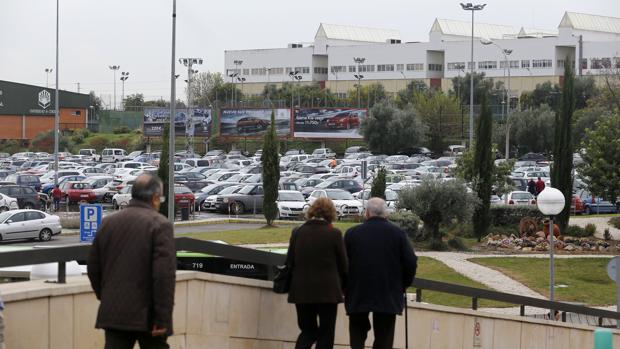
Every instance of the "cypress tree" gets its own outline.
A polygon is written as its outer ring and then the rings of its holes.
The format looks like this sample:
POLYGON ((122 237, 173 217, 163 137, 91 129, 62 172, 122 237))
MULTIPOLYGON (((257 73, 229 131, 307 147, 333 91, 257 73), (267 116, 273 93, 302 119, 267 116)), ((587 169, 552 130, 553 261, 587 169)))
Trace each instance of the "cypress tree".
MULTIPOLYGON (((169 170, 169 150, 168 146, 170 129, 168 124, 164 124, 164 129, 162 143, 162 151, 159 164, 158 172, 158 176, 163 183, 163 190, 164 196, 168 195, 169 182, 169 178, 168 174, 169 170)), ((168 216, 168 202, 174 202, 174 198, 166 198, 166 201, 161 204, 160 209, 160 213, 164 215, 164 216, 168 216)))
POLYGON ((480 200, 480 204, 476 207, 473 217, 473 221, 474 231, 479 241, 486 234, 490 224, 490 218, 489 214, 490 206, 490 199, 493 180, 492 179, 493 174, 492 141, 492 116, 490 108, 488 104, 486 92, 481 97, 481 113, 478 120, 474 158, 474 188, 480 200))
POLYGON ((386 181, 386 171, 384 167, 379 167, 376 175, 373 180, 371 190, 370 197, 376 197, 380 198, 385 199, 386 181))
POLYGON ((573 143, 571 138, 572 130, 572 118, 575 106, 574 85, 574 72, 568 56, 565 60, 564 73, 564 83, 562 89, 560 111, 556 114, 553 157, 553 163, 551 177, 552 186, 562 192, 565 198, 565 206, 563 211, 557 216, 556 220, 561 232, 564 232, 568 226, 570 214, 570 209, 572 194, 573 143))
POLYGON ((263 185, 264 196, 263 201, 263 212, 268 225, 272 225, 278 214, 277 200, 278 196, 278 188, 280 176, 279 161, 278 153, 279 143, 277 137, 275 125, 275 114, 272 110, 270 127, 264 138, 263 151, 261 156, 263 185))

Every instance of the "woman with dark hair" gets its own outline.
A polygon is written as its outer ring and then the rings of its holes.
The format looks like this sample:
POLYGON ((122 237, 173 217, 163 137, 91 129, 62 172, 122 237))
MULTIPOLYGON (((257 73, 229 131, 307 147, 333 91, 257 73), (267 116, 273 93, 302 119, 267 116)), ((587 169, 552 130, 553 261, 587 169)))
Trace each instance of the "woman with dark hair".
POLYGON ((316 349, 333 349, 338 302, 343 302, 343 291, 348 265, 341 231, 333 227, 332 222, 338 217, 332 201, 327 198, 320 198, 315 201, 306 214, 307 221, 299 227, 294 229, 290 241, 287 257, 287 264, 292 266, 292 276, 288 302, 296 305, 298 324, 301 331, 296 343, 295 349, 309 349, 316 342, 316 349))

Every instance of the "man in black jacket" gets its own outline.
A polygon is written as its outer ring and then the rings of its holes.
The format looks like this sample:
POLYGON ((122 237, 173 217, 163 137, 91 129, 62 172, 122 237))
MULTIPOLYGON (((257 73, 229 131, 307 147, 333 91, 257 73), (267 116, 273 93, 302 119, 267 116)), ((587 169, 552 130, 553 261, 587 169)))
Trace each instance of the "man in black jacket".
POLYGON ((95 327, 105 329, 105 349, 132 349, 137 340, 142 348, 169 348, 166 337, 172 334, 172 314, 174 302, 176 259, 172 225, 158 211, 163 189, 161 181, 156 177, 149 175, 140 175, 132 188, 132 199, 127 208, 104 219, 91 248, 88 263, 88 275, 97 299, 101 301, 95 327))
POLYGON ((417 258, 404 231, 387 221, 386 206, 385 201, 379 198, 372 198, 367 202, 366 215, 366 223, 350 228, 345 235, 345 245, 349 261, 349 270, 345 298, 345 305, 349 320, 350 343, 352 349, 363 349, 370 328, 369 313, 373 313, 374 340, 373 349, 387 349, 393 347, 396 314, 402 314, 405 303, 404 293, 415 277, 417 258))

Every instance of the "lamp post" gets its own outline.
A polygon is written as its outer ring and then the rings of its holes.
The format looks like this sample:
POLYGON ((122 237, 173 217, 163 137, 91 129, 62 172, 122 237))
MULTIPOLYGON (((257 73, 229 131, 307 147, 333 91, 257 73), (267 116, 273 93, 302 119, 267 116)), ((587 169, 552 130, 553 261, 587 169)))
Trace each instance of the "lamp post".
POLYGON ((232 73, 228 75, 231 79, 231 101, 230 105, 234 107, 234 100, 235 100, 234 96, 234 92, 235 88, 234 87, 234 78, 238 76, 238 74, 236 73, 232 73))
MULTIPOLYGON (((331 72, 335 77, 334 83, 335 83, 334 89, 335 91, 334 93, 336 98, 335 99, 336 105, 337 107, 339 98, 338 89, 338 75, 336 71, 335 70, 331 72)), ((333 67, 332 68, 333 70, 333 67)))
POLYGON ((121 72, 121 76, 120 80, 122 81, 122 107, 123 111, 125 110, 124 91, 124 86, 125 82, 129 77, 129 72, 121 72))
POLYGON ((171 62, 171 95, 170 102, 169 135, 169 152, 168 189, 168 193, 166 193, 168 202, 168 220, 174 225, 175 213, 174 203, 175 194, 174 173, 175 151, 175 126, 176 104, 176 82, 177 76, 175 72, 176 54, 176 0, 173 0, 172 19, 171 62))
MULTIPOLYGON (((549 300, 554 302, 554 230, 553 217, 561 213, 565 206, 565 198, 562 192, 556 188, 546 187, 537 197, 537 204, 538 208, 543 215, 549 216, 549 235, 550 257, 549 265, 550 281, 549 300)), ((550 315, 554 318, 554 309, 550 309, 551 311, 550 315)))
POLYGON ((49 86, 48 82, 49 80, 49 74, 53 72, 53 69, 51 68, 45 68, 46 78, 46 88, 50 87, 49 86))
MULTIPOLYGON (((241 76, 238 76, 237 79, 237 81, 241 83, 241 93, 243 97, 244 86, 244 82, 246 81, 246 78, 241 76)), ((243 102, 242 105, 243 107, 243 102)))
MULTIPOLYGON (((58 185, 59 149, 60 126, 59 125, 60 121, 59 104, 59 72, 58 74, 59 66, 59 0, 57 0, 56 3, 56 44, 55 71, 56 69, 55 78, 55 106, 54 129, 54 183, 56 187, 58 185)), ((51 73, 52 69, 48 72, 51 73)))
MULTIPOLYGON (((300 80, 304 77, 301 76, 299 71, 295 70, 290 72, 289 75, 293 82, 297 81, 299 84, 300 80)), ((291 95, 291 108, 293 108, 294 101, 293 99, 294 94, 292 90, 291 95)), ((301 107, 300 102, 300 98, 299 91, 298 92, 298 106, 301 107)), ((299 85, 297 89, 299 90, 299 89, 299 85)))
MULTIPOLYGON (((243 60, 234 60, 233 62, 235 66, 234 76, 233 79, 241 75, 241 71, 239 68, 239 66, 241 66, 243 62, 243 60)), ((235 93, 236 95, 236 88, 234 88, 233 91, 233 98, 235 101, 236 103, 235 93)), ((234 85, 234 80, 233 83, 234 85)))
POLYGON ((109 69, 113 71, 114 77, 113 79, 114 83, 114 99, 113 110, 116 110, 116 70, 117 72, 120 68, 120 66, 118 65, 112 65, 108 67, 110 68, 109 69))
POLYGON ((510 130, 510 113, 511 91, 511 76, 510 63, 507 57, 514 51, 511 49, 504 49, 498 44, 491 40, 485 39, 481 39, 481 43, 484 45, 493 45, 500 49, 504 57, 504 62, 505 67, 504 72, 508 71, 507 89, 505 94, 506 104, 506 131, 505 142, 506 140, 505 149, 505 159, 508 160, 510 155, 509 156, 510 130))
POLYGON ((360 65, 364 63, 365 62, 365 58, 361 57, 354 57, 353 59, 354 61, 357 65, 357 72, 358 73, 353 76, 358 80, 357 89, 358 108, 362 107, 361 106, 360 91, 360 87, 361 81, 364 77, 364 76, 360 74, 360 65))
POLYGON ((486 4, 476 5, 471 4, 473 3, 460 3, 462 9, 467 11, 471 11, 472 21, 471 40, 470 79, 470 109, 469 132, 469 147, 471 147, 473 142, 473 123, 474 113, 473 109, 474 95, 474 34, 474 15, 475 11, 479 11, 483 10, 486 4))
POLYGON ((185 125, 186 145, 186 152, 189 152, 193 154, 193 144, 194 140, 193 138, 194 134, 191 107, 192 100, 191 95, 191 85, 193 74, 199 72, 193 69, 193 65, 200 65, 204 62, 202 58, 179 58, 179 62, 188 68, 187 91, 187 110, 186 121, 185 125))

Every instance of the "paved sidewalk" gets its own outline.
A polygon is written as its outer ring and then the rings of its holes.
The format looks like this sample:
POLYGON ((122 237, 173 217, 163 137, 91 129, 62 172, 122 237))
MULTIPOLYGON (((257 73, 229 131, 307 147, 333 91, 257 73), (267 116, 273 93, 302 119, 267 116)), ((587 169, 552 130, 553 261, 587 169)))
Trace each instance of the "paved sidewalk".
POLYGON ((586 225, 591 223, 596 226, 596 230, 595 237, 603 239, 604 237, 604 230, 609 229, 611 235, 613 240, 620 240, 620 230, 612 226, 608 223, 611 217, 582 216, 580 217, 571 217, 570 223, 581 227, 585 227, 586 225))

